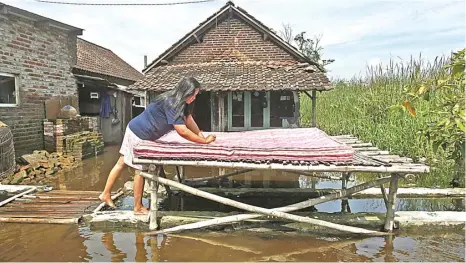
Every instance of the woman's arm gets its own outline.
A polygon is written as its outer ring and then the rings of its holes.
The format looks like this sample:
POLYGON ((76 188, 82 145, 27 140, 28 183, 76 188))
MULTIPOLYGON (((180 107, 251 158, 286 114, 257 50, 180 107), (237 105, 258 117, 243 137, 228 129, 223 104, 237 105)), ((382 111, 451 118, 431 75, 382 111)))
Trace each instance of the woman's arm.
POLYGON ((210 135, 206 138, 199 136, 201 135, 196 134, 185 125, 179 124, 181 125, 174 125, 174 127, 178 134, 182 137, 192 142, 204 144, 208 144, 214 141, 215 141, 215 136, 210 135))
POLYGON ((205 138, 202 134, 197 124, 193 118, 191 114, 186 117, 185 118, 185 124, 189 130, 190 130, 197 135, 203 138, 205 138))

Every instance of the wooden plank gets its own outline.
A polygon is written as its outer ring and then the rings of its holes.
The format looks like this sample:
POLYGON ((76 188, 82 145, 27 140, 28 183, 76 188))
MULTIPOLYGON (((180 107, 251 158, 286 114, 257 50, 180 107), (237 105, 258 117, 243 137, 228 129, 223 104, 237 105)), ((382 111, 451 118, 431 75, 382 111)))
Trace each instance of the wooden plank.
POLYGON ((63 218, 0 218, 0 223, 29 223, 50 224, 76 224, 79 222, 79 218, 61 219, 63 218))
POLYGON ((63 214, 58 214, 60 215, 54 214, 32 214, 22 213, 24 214, 18 213, 4 213, 6 214, 0 213, 0 218, 60 218, 64 219, 69 218, 76 218, 76 214, 67 214, 69 215, 63 214))

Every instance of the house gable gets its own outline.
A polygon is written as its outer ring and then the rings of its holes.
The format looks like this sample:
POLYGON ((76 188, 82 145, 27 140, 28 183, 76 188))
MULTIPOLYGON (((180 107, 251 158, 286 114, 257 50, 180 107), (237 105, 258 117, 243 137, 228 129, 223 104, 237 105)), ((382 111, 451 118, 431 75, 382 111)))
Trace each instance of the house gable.
POLYGON ((286 61, 295 60, 297 59, 288 52, 274 43, 260 32, 247 23, 239 17, 234 15, 226 18, 206 32, 199 41, 194 41, 180 52, 170 59, 169 64, 192 63, 197 63, 223 61, 286 61))
POLYGON ((207 19, 164 52, 147 66, 142 72, 147 73, 153 68, 161 65, 203 62, 222 61, 250 61, 254 60, 265 61, 285 61, 306 62, 318 66, 313 62, 308 59, 294 47, 283 40, 274 32, 244 10, 235 6, 232 2, 228 2, 225 6, 207 19))

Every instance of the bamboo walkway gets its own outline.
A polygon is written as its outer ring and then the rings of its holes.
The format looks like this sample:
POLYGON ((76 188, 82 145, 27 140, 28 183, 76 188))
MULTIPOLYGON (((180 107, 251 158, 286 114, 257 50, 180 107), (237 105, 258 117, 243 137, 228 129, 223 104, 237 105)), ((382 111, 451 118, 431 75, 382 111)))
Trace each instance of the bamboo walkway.
POLYGON ((34 223, 57 224, 75 224, 80 222, 81 218, 85 215, 93 213, 97 208, 101 209, 101 202, 98 197, 101 192, 95 191, 82 191, 54 190, 47 192, 37 192, 37 187, 32 187, 28 190, 22 192, 0 203, 0 223, 34 223))

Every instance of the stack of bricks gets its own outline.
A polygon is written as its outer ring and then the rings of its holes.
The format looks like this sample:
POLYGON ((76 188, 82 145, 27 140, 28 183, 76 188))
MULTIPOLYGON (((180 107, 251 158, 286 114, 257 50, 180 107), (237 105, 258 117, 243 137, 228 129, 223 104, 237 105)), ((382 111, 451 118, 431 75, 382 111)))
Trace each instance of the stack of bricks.
POLYGON ((93 117, 79 117, 76 119, 68 119, 46 120, 44 122, 45 149, 49 152, 55 152, 67 155, 74 156, 76 160, 82 160, 103 153, 104 143, 102 135, 99 131, 98 127, 99 127, 97 118, 93 117))

